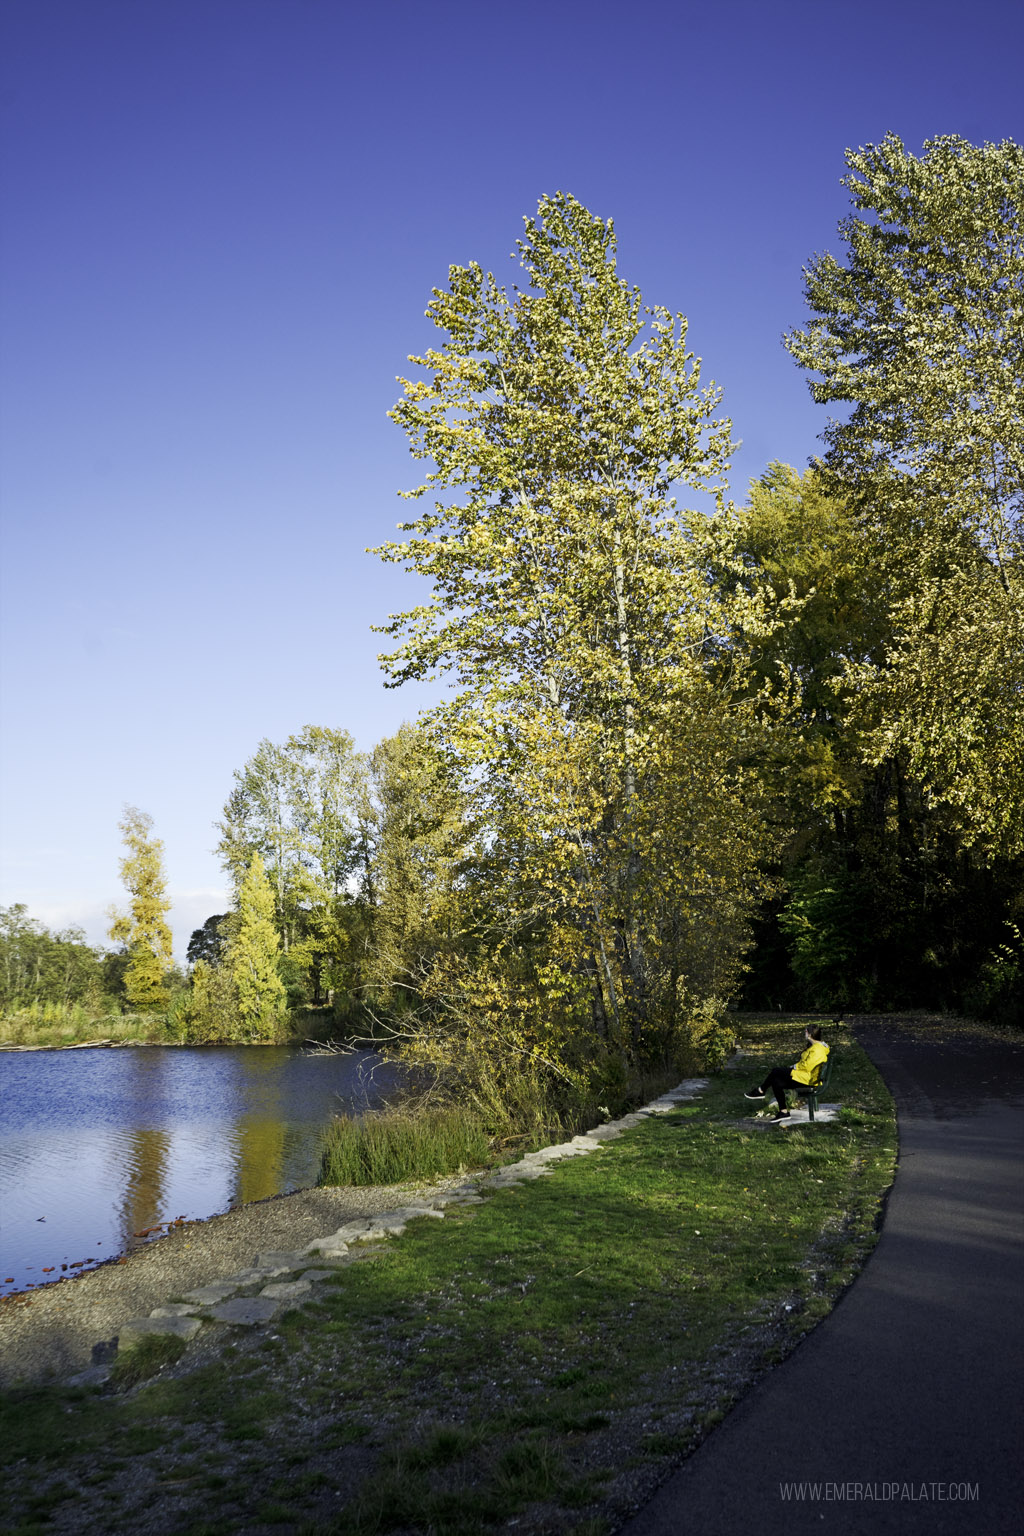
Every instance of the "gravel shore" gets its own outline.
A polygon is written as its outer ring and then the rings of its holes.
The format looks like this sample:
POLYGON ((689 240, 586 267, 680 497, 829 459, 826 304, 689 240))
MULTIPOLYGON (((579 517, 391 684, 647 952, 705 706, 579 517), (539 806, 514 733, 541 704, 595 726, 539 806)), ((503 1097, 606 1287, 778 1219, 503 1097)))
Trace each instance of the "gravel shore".
POLYGON ((232 1275, 252 1263, 256 1253, 298 1249, 351 1220, 401 1207, 426 1190, 440 1190, 461 1182, 461 1176, 431 1184, 377 1187, 311 1188, 244 1205, 202 1221, 187 1222, 144 1248, 73 1278, 67 1278, 29 1293, 18 1293, 0 1300, 0 1387, 68 1377, 92 1364, 94 1347, 117 1336, 121 1326, 188 1290, 232 1275))

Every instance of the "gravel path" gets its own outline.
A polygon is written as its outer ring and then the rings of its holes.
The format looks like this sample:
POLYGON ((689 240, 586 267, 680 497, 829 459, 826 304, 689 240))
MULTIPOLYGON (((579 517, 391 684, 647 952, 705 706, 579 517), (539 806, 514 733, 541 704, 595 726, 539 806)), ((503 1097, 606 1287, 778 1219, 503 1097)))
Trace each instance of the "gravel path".
POLYGON ((94 1347, 117 1336, 121 1325, 194 1287, 225 1278, 251 1264, 257 1253, 298 1249, 349 1221, 404 1206, 427 1189, 435 1191, 463 1182, 460 1176, 425 1186, 313 1188, 244 1205, 204 1221, 189 1222, 124 1258, 34 1291, 10 1296, 0 1301, 0 1387, 69 1376, 92 1364, 94 1347))

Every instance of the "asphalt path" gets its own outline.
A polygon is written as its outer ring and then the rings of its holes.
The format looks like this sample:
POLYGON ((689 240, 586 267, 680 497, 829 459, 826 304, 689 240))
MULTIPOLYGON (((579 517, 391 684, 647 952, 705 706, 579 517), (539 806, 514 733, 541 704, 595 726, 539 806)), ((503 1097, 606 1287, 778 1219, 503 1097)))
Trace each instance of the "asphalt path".
POLYGON ((825 1321, 777 1368, 768 1373, 622 1532, 622 1536, 730 1536, 813 1531, 891 1533, 1015 1533, 1024 1532, 1024 1347, 1024 1045, 984 1034, 871 1021, 856 1024, 856 1033, 893 1092, 899 1117, 899 1164, 877 1247, 856 1282, 825 1321))

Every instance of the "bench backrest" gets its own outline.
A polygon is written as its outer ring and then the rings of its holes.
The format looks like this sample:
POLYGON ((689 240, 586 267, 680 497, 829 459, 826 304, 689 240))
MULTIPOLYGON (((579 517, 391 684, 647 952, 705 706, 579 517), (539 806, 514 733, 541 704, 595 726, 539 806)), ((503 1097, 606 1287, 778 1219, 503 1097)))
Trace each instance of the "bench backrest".
POLYGON ((833 1054, 830 1047, 829 1053, 824 1062, 817 1067, 815 1074, 812 1078, 809 1087, 812 1091, 816 1091, 826 1086, 829 1081, 831 1075, 833 1059, 833 1054))

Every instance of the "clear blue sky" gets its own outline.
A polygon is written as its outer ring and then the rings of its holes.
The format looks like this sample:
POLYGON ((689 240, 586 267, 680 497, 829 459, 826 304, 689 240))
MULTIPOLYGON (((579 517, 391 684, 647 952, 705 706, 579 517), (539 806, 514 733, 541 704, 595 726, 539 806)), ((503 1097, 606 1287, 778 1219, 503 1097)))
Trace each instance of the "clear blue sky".
POLYGON ((0 13, 3 208, 0 388, 4 575, 2 592, 4 852, 0 904, 21 900, 48 924, 81 923, 100 940, 105 906, 119 897, 117 821, 125 801, 149 810, 165 843, 177 952, 223 897, 213 827, 237 769, 265 736, 278 741, 307 723, 344 726, 367 748, 430 700, 429 691, 384 690, 370 625, 417 600, 411 578, 363 553, 390 535, 403 510, 394 493, 417 479, 399 430, 386 419, 407 354, 429 342, 424 305, 450 264, 475 260, 514 280, 508 254, 540 195, 565 189, 617 225, 620 272, 649 299, 689 315, 690 338, 744 442, 732 478, 736 497, 773 457, 805 465, 824 423, 779 338, 803 317, 801 265, 831 244, 845 207, 843 150, 897 131, 915 152, 931 135, 1024 139, 1024 9, 1009 0, 872 0, 676 1, 547 0, 472 7, 443 0, 357 5, 338 0, 5 0, 0 13))

